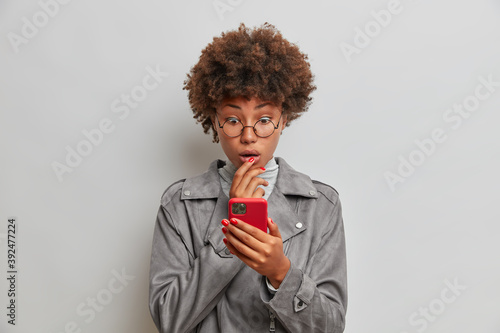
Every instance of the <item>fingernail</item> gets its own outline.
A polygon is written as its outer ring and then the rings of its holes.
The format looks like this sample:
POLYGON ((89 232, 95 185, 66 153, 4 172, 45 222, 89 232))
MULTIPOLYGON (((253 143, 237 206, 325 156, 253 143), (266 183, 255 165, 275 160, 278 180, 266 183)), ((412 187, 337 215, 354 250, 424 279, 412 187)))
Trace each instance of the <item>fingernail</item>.
POLYGON ((229 221, 225 219, 220 222, 225 226, 228 226, 229 225, 229 221))
POLYGON ((231 220, 230 218, 230 222, 234 225, 237 225, 238 223, 236 219, 232 218, 231 220))
POLYGON ((250 163, 253 163, 255 159, 253 157, 248 160, 250 163))
POLYGON ((227 233, 228 230, 226 229, 228 228, 222 227, 222 231, 224 234, 227 233))
POLYGON ((225 238, 223 238, 223 241, 226 245, 227 243, 227 239, 225 238))
POLYGON ((267 170, 263 167, 259 168, 262 169, 263 171, 267 170))
POLYGON ((270 220, 271 224, 274 224, 274 222, 271 217, 270 220))

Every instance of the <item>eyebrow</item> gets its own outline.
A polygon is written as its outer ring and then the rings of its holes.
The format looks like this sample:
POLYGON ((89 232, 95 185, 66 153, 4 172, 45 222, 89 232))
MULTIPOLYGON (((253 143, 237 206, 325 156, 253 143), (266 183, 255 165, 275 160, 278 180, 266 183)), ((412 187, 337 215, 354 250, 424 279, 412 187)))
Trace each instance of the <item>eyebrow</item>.
MULTIPOLYGON (((268 105, 272 104, 271 102, 268 102, 261 104, 255 107, 255 109, 260 109, 268 105)), ((224 105, 224 107, 227 106, 234 108, 242 110, 241 109, 241 107, 237 105, 231 104, 228 104, 224 105)))

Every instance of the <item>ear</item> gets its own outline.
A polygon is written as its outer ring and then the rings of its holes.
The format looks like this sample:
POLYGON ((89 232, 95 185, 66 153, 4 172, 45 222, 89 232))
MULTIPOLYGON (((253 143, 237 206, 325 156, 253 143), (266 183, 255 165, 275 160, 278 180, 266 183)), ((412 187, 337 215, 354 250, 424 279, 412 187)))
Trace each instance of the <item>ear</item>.
POLYGON ((287 117, 288 116, 284 115, 283 114, 280 126, 281 128, 281 130, 282 132, 285 127, 287 122, 287 117))
POLYGON ((213 113, 210 117, 210 119, 212 124, 212 128, 214 132, 217 132, 216 125, 215 126, 216 122, 215 116, 213 113))

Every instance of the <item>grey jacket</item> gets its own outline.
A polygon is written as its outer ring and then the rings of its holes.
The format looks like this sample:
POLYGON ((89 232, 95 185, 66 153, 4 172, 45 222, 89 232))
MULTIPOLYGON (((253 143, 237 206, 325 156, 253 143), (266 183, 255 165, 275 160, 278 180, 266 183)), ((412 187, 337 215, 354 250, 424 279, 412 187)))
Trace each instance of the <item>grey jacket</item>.
POLYGON ((347 301, 346 255, 341 205, 336 190, 294 170, 282 158, 276 158, 280 169, 274 190, 268 200, 268 214, 278 226, 283 239, 285 255, 290 259, 291 267, 274 296, 269 291, 264 278, 230 253, 224 245, 221 221, 228 216, 228 199, 221 189, 218 171, 224 164, 220 159, 212 162, 207 173, 173 183, 162 196, 153 237, 150 277, 149 303, 151 315, 159 331, 172 333, 183 332, 266 332, 274 330, 278 332, 344 332, 347 301))

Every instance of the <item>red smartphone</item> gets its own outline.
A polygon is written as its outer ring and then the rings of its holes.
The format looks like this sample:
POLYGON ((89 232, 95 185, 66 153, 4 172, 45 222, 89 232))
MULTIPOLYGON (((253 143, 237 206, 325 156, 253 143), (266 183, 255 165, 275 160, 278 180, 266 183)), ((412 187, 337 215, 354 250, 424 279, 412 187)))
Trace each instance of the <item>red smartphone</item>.
POLYGON ((229 200, 229 218, 236 218, 241 220, 256 227, 265 232, 267 232, 267 201, 263 198, 233 198, 229 200))

